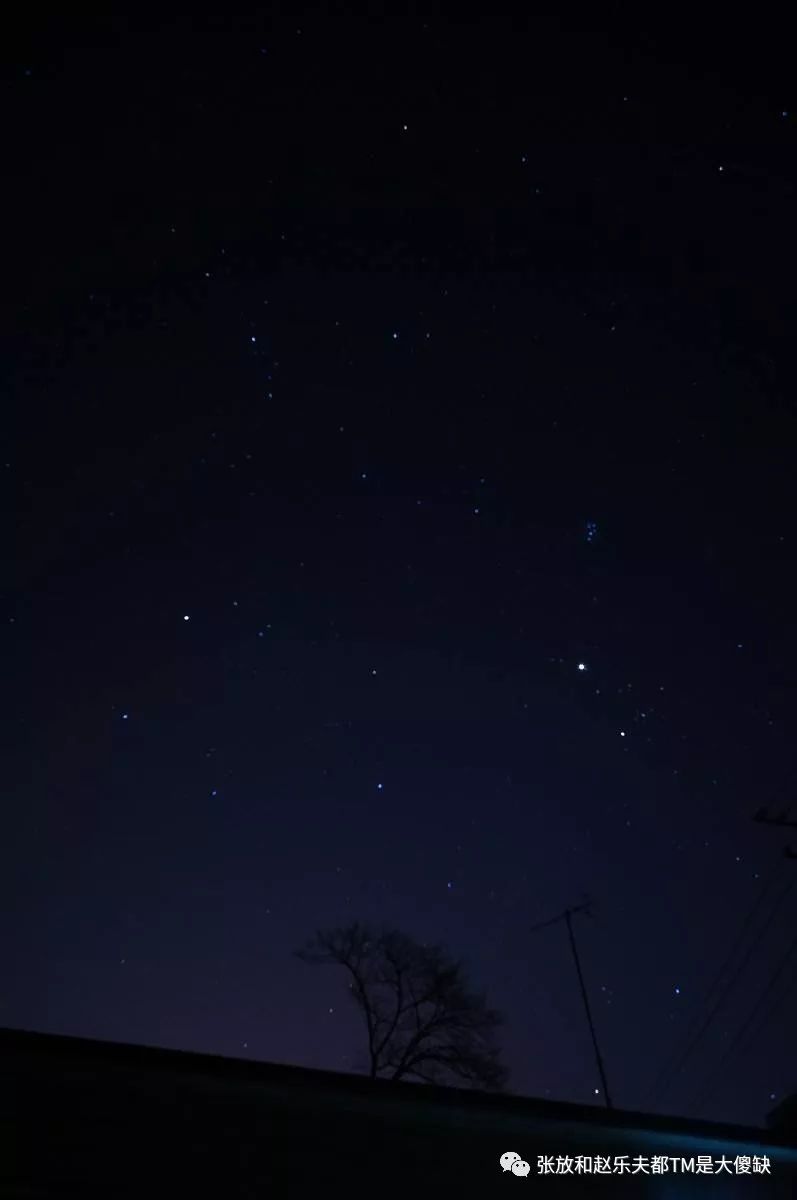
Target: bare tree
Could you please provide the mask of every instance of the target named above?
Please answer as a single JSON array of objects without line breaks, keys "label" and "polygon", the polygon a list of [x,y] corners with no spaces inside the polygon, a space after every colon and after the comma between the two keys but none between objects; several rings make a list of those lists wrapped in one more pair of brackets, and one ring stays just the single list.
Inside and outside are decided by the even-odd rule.
[{"label": "bare tree", "polygon": [[441,947],[422,945],[396,930],[375,931],[356,922],[348,927],[319,931],[297,955],[306,962],[342,965],[350,975],[349,989],[366,1025],[370,1076],[501,1090],[509,1075],[501,1063],[494,1039],[503,1018],[487,1007],[484,998],[469,991],[461,963],[451,959]]}]

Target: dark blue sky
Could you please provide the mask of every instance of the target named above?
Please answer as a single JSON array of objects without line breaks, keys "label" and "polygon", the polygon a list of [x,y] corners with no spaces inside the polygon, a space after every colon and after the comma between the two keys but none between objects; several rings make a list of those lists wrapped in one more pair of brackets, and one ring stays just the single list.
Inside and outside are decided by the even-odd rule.
[{"label": "dark blue sky", "polygon": [[[596,916],[576,925],[613,1097],[617,1105],[752,1122],[797,1085],[791,959],[766,993],[792,943],[797,869],[781,855],[789,833],[751,823],[759,804],[780,810],[792,800],[795,660],[793,324],[795,96],[785,56],[748,30],[678,37],[609,17],[592,32],[402,12],[359,21],[273,11],[271,15],[157,27],[122,18],[37,29],[5,51],[4,80],[19,120],[10,140],[11,215],[2,358],[10,415],[3,473],[17,537],[2,595],[9,806],[2,856],[0,1024],[353,1070],[363,1040],[339,976],[305,967],[291,954],[319,924],[373,919],[448,945],[506,1017],[505,1054],[518,1093],[601,1102],[564,928],[530,929],[590,893]],[[693,1047],[687,1036],[713,1009],[705,993],[741,932],[727,997]],[[685,1067],[663,1096],[650,1095],[658,1073],[686,1046]],[[747,71],[734,71],[745,33]]]}]

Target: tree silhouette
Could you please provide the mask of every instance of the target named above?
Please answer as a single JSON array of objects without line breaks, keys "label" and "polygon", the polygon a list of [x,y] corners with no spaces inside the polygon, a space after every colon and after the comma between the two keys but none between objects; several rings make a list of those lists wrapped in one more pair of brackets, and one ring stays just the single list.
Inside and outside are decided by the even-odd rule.
[{"label": "tree silhouette", "polygon": [[400,932],[388,929],[377,931],[358,923],[346,927],[319,931],[297,955],[305,962],[342,965],[350,975],[349,989],[366,1025],[370,1076],[501,1090],[509,1077],[493,1039],[503,1020],[500,1015],[487,1007],[484,998],[469,991],[461,963],[452,960],[440,946],[421,945]]}]

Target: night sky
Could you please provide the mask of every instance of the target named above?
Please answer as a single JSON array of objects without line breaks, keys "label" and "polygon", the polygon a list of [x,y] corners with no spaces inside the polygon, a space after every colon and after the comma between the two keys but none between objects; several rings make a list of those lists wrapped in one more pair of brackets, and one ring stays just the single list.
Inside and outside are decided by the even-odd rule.
[{"label": "night sky", "polygon": [[777,813],[794,800],[795,634],[795,78],[785,31],[762,19],[734,28],[641,27],[614,5],[572,27],[393,5],[355,18],[293,5],[179,22],[117,16],[32,23],[3,46],[5,211],[1,338],[4,509],[12,516],[2,584],[5,810],[0,848],[0,1025],[354,1071],[364,1040],[342,976],[292,956],[317,927],[365,919],[447,945],[507,1020],[503,1043],[513,1092],[602,1104],[565,925],[531,930],[590,895],[595,916],[573,918],[613,1100],[619,1106],[754,1123],[797,1085],[795,1026],[797,864],[782,853],[797,832],[752,822],[759,805]]}]

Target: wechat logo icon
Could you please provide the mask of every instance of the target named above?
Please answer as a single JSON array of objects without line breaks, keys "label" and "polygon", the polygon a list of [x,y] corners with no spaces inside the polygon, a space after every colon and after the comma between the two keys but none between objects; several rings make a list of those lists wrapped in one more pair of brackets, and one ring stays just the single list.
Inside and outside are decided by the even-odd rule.
[{"label": "wechat logo icon", "polygon": [[521,1159],[520,1155],[515,1152],[506,1152],[500,1156],[499,1164],[504,1172],[510,1171],[517,1176],[524,1177],[528,1175],[530,1171],[529,1163]]}]

